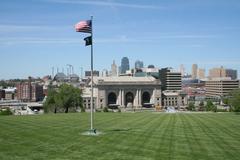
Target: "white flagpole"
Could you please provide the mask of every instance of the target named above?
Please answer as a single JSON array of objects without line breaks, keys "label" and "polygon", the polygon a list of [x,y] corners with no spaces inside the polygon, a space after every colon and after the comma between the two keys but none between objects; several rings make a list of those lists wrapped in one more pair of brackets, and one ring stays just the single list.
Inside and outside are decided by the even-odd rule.
[{"label": "white flagpole", "polygon": [[93,131],[93,16],[91,16],[91,37],[92,41],[91,48],[91,131]]}]

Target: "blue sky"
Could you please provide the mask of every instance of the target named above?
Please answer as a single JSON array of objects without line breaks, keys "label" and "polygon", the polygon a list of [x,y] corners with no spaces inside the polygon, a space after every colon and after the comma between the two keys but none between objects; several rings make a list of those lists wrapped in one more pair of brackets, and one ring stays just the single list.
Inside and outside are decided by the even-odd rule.
[{"label": "blue sky", "polygon": [[240,69],[240,0],[130,0],[92,0],[0,0],[0,53],[1,59],[0,68],[0,79],[19,78],[25,78],[30,75],[36,77],[51,74],[51,68],[53,67],[66,70],[66,64],[72,64],[76,73],[79,74],[82,66],[84,70],[90,69],[90,47],[85,47],[83,39],[87,34],[75,32],[74,26],[78,21],[89,19],[92,14],[94,17],[93,25],[94,35],[94,68],[99,70],[108,69],[114,59],[119,66],[122,57],[125,56],[129,57],[131,67],[137,59],[144,61],[145,65],[153,64],[158,67],[165,67],[170,66],[178,69],[181,63],[190,71],[191,64],[197,63],[199,67],[208,69],[212,67],[218,67],[222,65],[226,68]]}]

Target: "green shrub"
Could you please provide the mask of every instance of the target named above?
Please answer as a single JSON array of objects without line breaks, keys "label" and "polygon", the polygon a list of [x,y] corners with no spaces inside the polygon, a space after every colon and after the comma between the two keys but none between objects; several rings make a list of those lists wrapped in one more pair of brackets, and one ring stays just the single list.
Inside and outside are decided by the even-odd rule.
[{"label": "green shrub", "polygon": [[118,108],[118,112],[121,112],[121,110],[122,109]]},{"label": "green shrub", "polygon": [[5,109],[0,111],[0,115],[12,115],[13,114],[9,108]]},{"label": "green shrub", "polygon": [[97,109],[94,111],[98,112],[102,112],[102,110],[101,109]]},{"label": "green shrub", "polygon": [[217,112],[229,112],[225,109],[217,109],[216,113]]},{"label": "green shrub", "polygon": [[103,110],[103,112],[109,112],[108,109],[108,107],[104,107]]},{"label": "green shrub", "polygon": [[86,112],[85,107],[83,105],[81,108],[81,112]]}]

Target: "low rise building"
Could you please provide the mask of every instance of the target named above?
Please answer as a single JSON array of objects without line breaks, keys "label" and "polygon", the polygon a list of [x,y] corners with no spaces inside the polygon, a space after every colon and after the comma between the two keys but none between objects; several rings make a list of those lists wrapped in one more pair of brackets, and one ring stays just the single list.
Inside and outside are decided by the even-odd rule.
[{"label": "low rise building", "polygon": [[167,107],[174,107],[180,109],[178,108],[185,107],[187,104],[187,97],[185,92],[179,91],[163,91],[162,96],[162,106]]},{"label": "low rise building", "polygon": [[8,88],[4,89],[5,93],[5,98],[3,99],[8,100],[13,100],[17,97],[15,96],[16,94],[16,88],[14,87],[10,87],[12,88]]},{"label": "low rise building", "polygon": [[206,89],[206,96],[209,97],[216,97],[220,98],[223,97],[228,96],[231,91],[235,89],[238,89],[239,87],[239,80],[231,80],[230,78],[228,78],[223,79],[218,79],[206,81],[205,85]]}]

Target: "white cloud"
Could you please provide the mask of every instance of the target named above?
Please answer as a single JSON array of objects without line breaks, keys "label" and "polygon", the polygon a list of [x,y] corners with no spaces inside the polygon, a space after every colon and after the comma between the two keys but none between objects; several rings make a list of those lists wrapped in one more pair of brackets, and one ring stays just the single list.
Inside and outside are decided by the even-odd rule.
[{"label": "white cloud", "polygon": [[[119,36],[100,38],[95,38],[95,42],[100,44],[103,43],[137,43],[141,44],[142,43],[157,43],[162,39],[176,39],[174,38],[180,39],[184,39],[188,38],[192,39],[201,38],[208,38],[212,36],[190,35],[176,35],[166,36],[168,35],[163,36],[159,36],[133,37],[129,37],[125,35],[117,35]],[[84,43],[83,39],[79,38],[70,38],[72,37],[67,38],[63,37],[64,38],[44,37],[25,37],[17,36],[15,37],[1,37],[0,40],[0,45],[6,45],[25,44],[69,44]],[[182,47],[188,47],[195,48],[204,47],[203,45],[199,44],[188,44],[190,45],[179,46]]]},{"label": "white cloud", "polygon": [[8,45],[25,44],[72,44],[84,42],[81,39],[77,38],[60,38],[56,39],[52,38],[45,38],[29,37],[13,37],[11,38],[0,38],[0,45]]},{"label": "white cloud", "polygon": [[88,0],[90,1],[82,0],[83,1],[75,0],[47,0],[45,1],[59,3],[74,4],[91,5],[99,6],[103,6],[118,7],[132,8],[141,9],[164,9],[165,7],[158,6],[154,5],[148,5],[138,4],[122,3],[117,2],[101,1],[92,1]]},{"label": "white cloud", "polygon": [[58,29],[65,29],[69,28],[73,29],[73,26],[61,26],[61,28],[52,26],[40,25],[14,25],[4,24],[0,24],[0,33],[4,33],[21,32],[29,32],[33,31],[37,32],[42,31],[52,31]]}]

